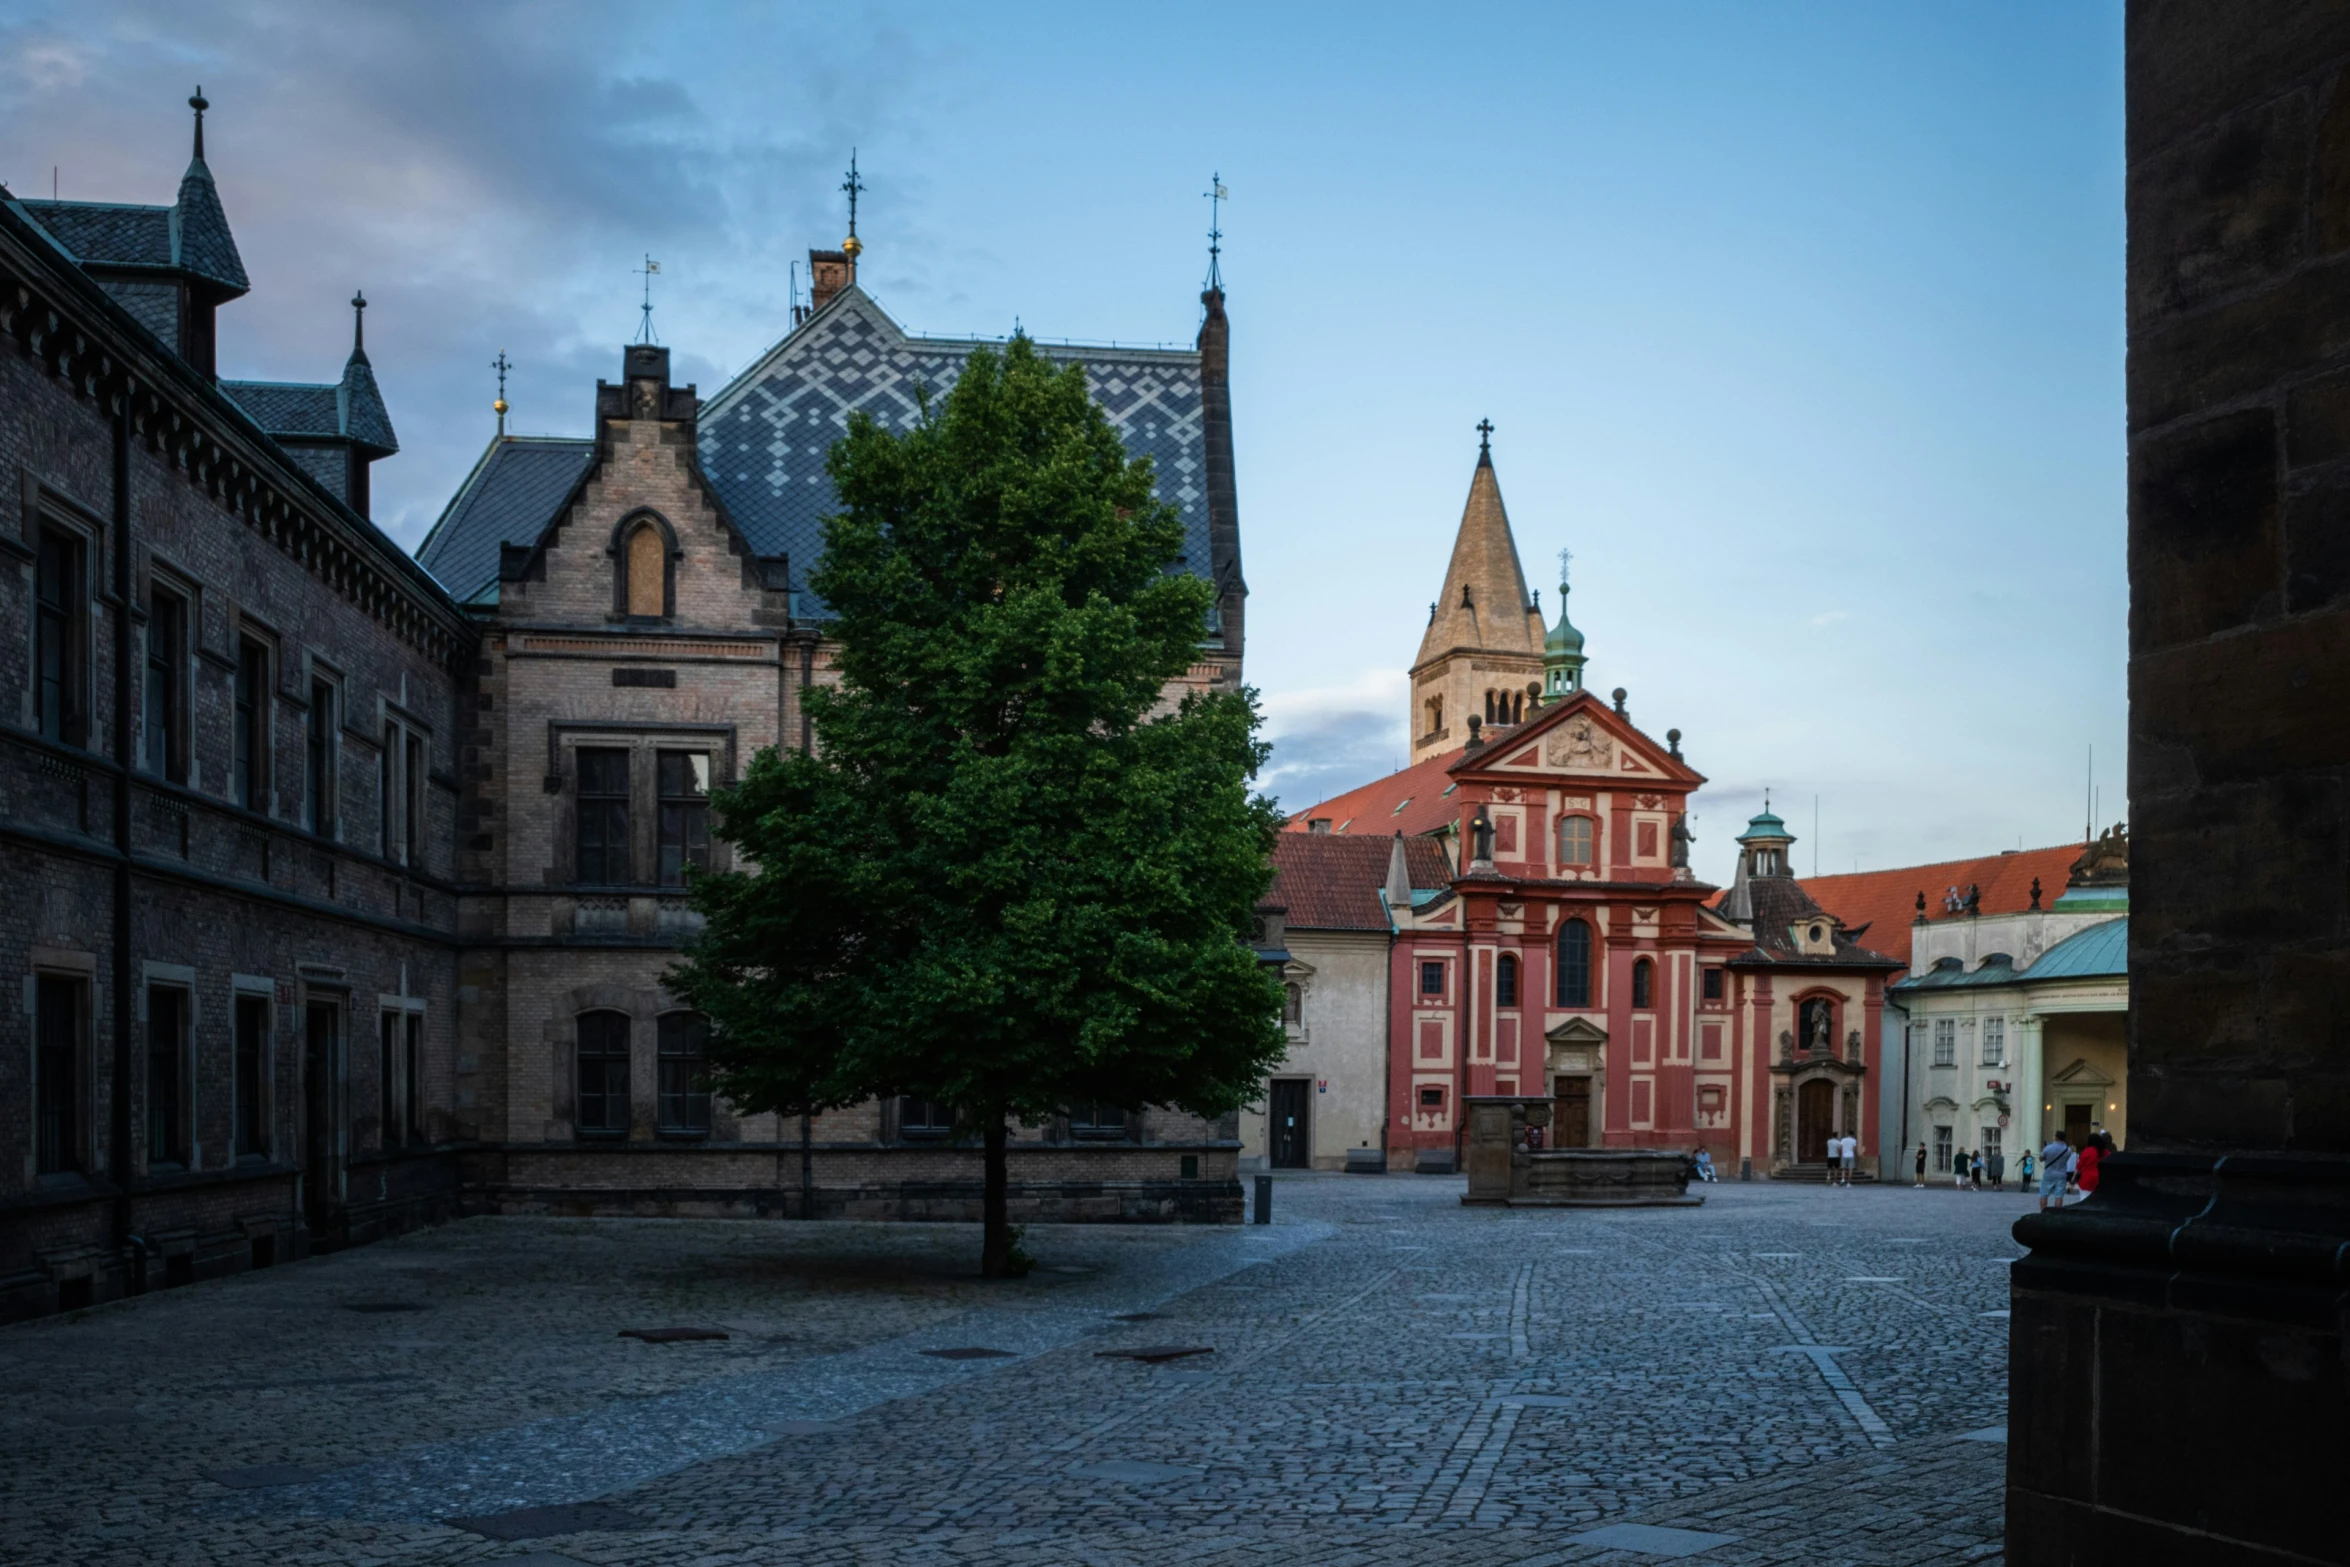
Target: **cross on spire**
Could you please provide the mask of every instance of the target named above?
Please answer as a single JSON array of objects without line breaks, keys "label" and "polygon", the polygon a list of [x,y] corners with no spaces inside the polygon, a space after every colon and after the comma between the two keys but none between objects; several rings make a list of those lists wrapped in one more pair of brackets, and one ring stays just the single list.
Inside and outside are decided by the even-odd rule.
[{"label": "cross on spire", "polygon": [[1221,182],[1220,173],[1211,175],[1211,190],[1202,196],[1211,201],[1210,260],[1208,288],[1220,293],[1222,289],[1220,270],[1220,207],[1222,200],[1230,198],[1228,190]]},{"label": "cross on spire", "polygon": [[505,396],[507,376],[511,366],[505,352],[502,348],[500,353],[491,365],[498,377],[498,392],[493,407],[498,419],[498,435],[503,438],[505,432],[505,421],[509,406]]},{"label": "cross on spire", "polygon": [[1572,550],[1562,547],[1558,554],[1562,600],[1567,591]]},{"label": "cross on spire", "polygon": [[1489,459],[1490,451],[1490,436],[1495,427],[1489,419],[1481,419],[1476,428],[1480,434],[1480,459]]},{"label": "cross on spire", "polygon": [[859,195],[866,187],[857,170],[856,149],[852,148],[852,155],[850,167],[840,188],[848,194],[848,233],[842,247],[853,259],[863,248],[856,231],[857,204]]},{"label": "cross on spire", "polygon": [[356,291],[350,303],[354,311],[354,355],[363,352],[364,345],[363,328],[364,318],[363,313],[367,305],[362,291]]},{"label": "cross on spire", "polygon": [[187,102],[195,112],[193,150],[193,160],[200,161],[204,160],[203,115],[210,106],[199,84]]},{"label": "cross on spire", "polygon": [[650,278],[660,273],[660,265],[648,254],[644,255],[643,265],[638,269],[634,269],[643,279],[640,331],[633,341],[648,344],[657,344],[658,340],[652,326],[652,306],[650,300]]}]

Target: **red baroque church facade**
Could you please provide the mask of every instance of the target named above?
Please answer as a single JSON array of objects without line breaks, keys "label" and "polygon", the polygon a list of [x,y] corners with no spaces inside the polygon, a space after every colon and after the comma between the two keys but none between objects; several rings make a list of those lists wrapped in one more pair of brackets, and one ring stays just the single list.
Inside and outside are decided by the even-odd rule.
[{"label": "red baroque church facade", "polygon": [[[1362,830],[1432,836],[1449,845],[1445,885],[1413,888],[1397,869],[1386,892],[1391,921],[1386,1152],[1389,1168],[1455,1168],[1464,1096],[1520,1093],[1554,1098],[1554,1146],[1705,1147],[1726,1175],[1813,1175],[1832,1136],[1852,1133],[1871,1172],[1882,1150],[1876,1084],[1885,986],[1902,965],[1867,948],[1790,875],[1791,834],[1767,808],[1740,838],[1739,872],[1728,891],[1697,881],[1686,864],[1688,800],[1706,781],[1681,755],[1677,729],[1661,744],[1632,724],[1619,689],[1612,706],[1582,686],[1582,642],[1563,615],[1546,646],[1544,704],[1496,713],[1523,721],[1487,724],[1471,709],[1467,742],[1294,817],[1291,830],[1330,835]],[[1524,588],[1489,458],[1482,456],[1435,627],[1459,599],[1499,606],[1518,653],[1518,606],[1540,616]],[[1445,678],[1424,656],[1415,686]],[[1464,644],[1446,656],[1474,663],[1485,650]]]}]

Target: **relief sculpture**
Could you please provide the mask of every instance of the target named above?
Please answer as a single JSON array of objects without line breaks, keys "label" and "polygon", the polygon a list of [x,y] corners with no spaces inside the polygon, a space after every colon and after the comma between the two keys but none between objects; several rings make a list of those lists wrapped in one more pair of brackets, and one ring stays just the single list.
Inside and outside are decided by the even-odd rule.
[{"label": "relief sculpture", "polygon": [[1579,718],[1548,737],[1546,759],[1548,765],[1584,769],[1604,769],[1610,766],[1614,753],[1613,741],[1588,718]]}]

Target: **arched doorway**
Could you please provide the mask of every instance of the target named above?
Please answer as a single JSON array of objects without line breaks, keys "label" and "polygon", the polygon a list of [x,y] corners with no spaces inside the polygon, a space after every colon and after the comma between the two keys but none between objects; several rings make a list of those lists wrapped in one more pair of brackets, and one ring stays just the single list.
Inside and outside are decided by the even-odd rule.
[{"label": "arched doorway", "polygon": [[1827,1156],[1827,1140],[1834,1130],[1836,1084],[1825,1078],[1815,1078],[1798,1084],[1796,1095],[1796,1161],[1806,1163],[1826,1161]]}]

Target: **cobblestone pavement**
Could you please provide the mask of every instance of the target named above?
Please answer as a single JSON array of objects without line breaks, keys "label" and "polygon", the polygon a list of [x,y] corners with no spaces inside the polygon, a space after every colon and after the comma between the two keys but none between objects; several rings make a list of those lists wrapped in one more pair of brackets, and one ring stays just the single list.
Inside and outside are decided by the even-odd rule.
[{"label": "cobblestone pavement", "polygon": [[[312,1262],[0,1330],[0,1425],[13,1461],[0,1474],[0,1563],[95,1564],[847,1564],[1636,1563],[1939,1563],[1998,1559],[2009,1227],[2027,1199],[1929,1189],[1716,1185],[1702,1210],[1506,1211],[1462,1209],[1457,1178],[1294,1176],[1281,1179],[1269,1228],[1038,1227],[1027,1241],[1046,1266],[1015,1285],[974,1281],[976,1231],[957,1226],[479,1219]],[[646,1344],[624,1329],[717,1328],[727,1338]],[[1111,1353],[1148,1348],[1213,1351],[1154,1361]]]}]

